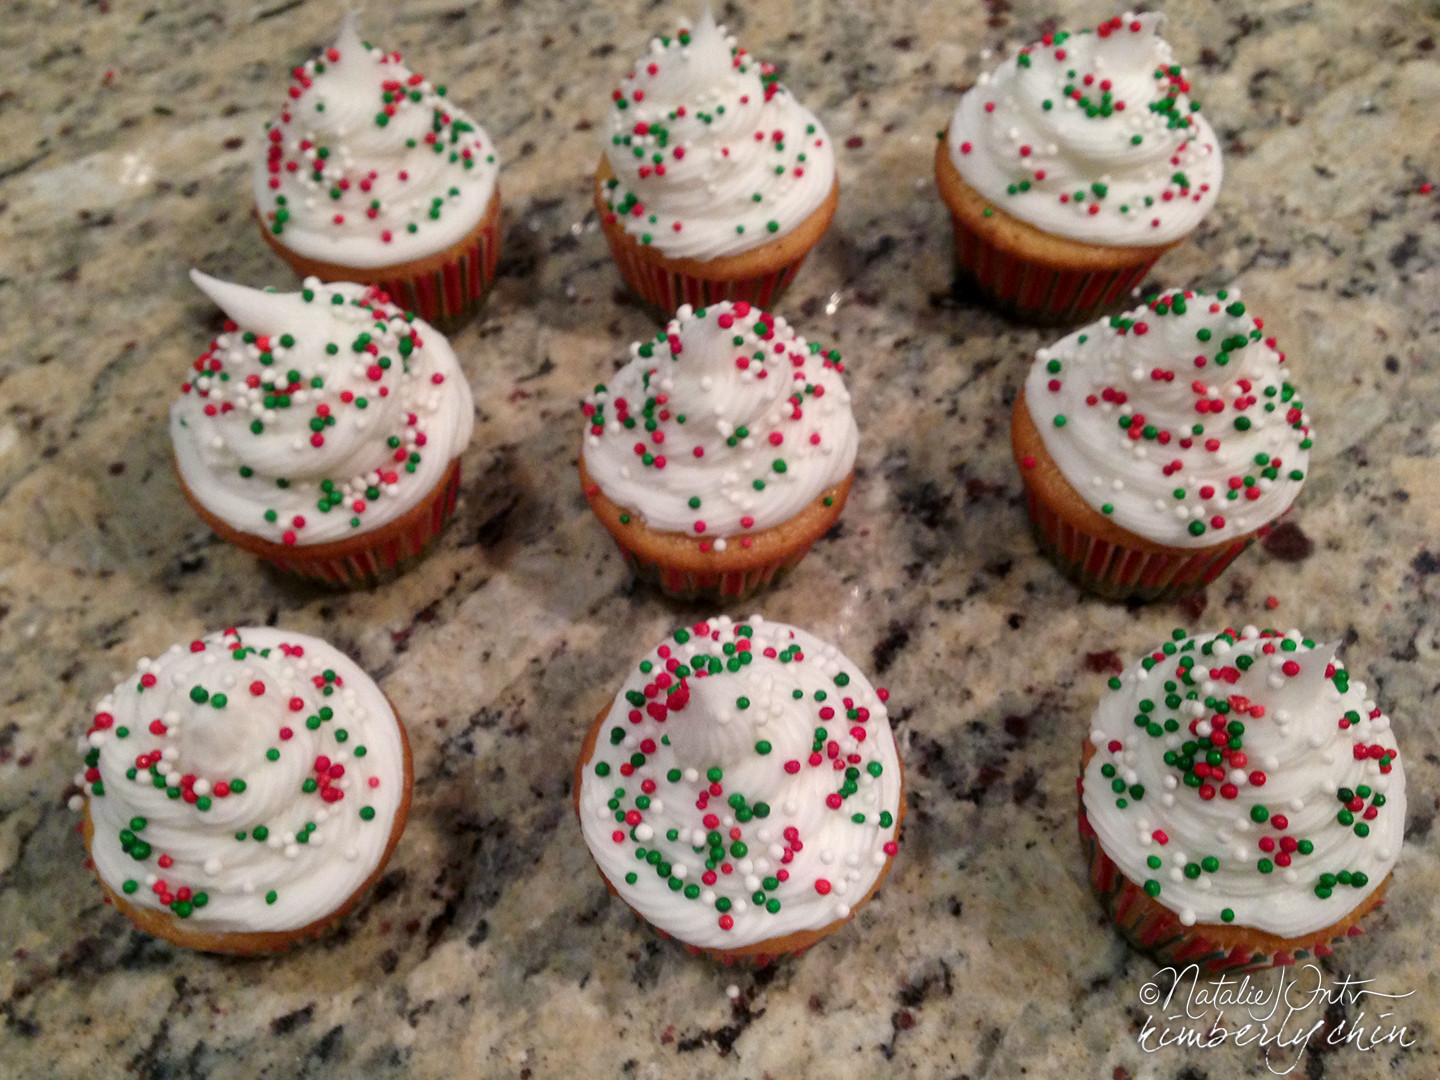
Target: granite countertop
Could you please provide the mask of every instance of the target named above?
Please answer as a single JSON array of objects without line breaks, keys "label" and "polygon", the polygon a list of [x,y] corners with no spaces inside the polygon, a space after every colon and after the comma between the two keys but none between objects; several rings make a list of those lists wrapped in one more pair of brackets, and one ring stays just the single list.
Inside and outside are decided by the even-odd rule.
[{"label": "granite countertop", "polygon": [[[691,959],[608,899],[570,813],[570,771],[585,727],[640,651],[694,612],[630,585],[617,551],[586,509],[575,475],[579,396],[654,327],[621,293],[588,194],[611,86],[652,34],[678,26],[690,8],[630,1],[372,5],[364,29],[473,106],[501,153],[506,225],[498,282],[480,318],[452,338],[479,404],[457,516],[426,559],[372,592],[334,593],[281,578],[210,535],[184,503],[172,473],[164,411],[220,317],[185,276],[191,266],[256,286],[293,282],[249,221],[248,164],[291,69],[332,37],[343,6],[298,0],[255,3],[10,4],[0,34],[0,407],[0,1016],[0,1071],[31,1077],[528,1076],[1262,1076],[1295,1063],[1298,1046],[1144,1047],[1154,963],[1125,947],[1091,896],[1075,831],[1076,757],[1112,657],[1133,658],[1178,626],[1204,631],[1255,622],[1345,641],[1344,657],[1394,719],[1411,786],[1407,846],[1372,930],[1319,965],[1331,989],[1347,974],[1399,999],[1318,1001],[1294,1017],[1285,1037],[1321,1022],[1295,1075],[1435,1077],[1440,1071],[1439,841],[1432,832],[1440,758],[1434,714],[1440,634],[1440,409],[1440,230],[1440,63],[1440,6],[1397,1],[1181,0],[1158,4],[1229,156],[1220,202],[1194,239],[1158,264],[1156,282],[1218,288],[1235,280],[1287,352],[1319,433],[1311,476],[1281,542],[1255,546],[1201,599],[1136,608],[1081,597],[1034,551],[1006,435],[1010,408],[1030,356],[1055,335],[1015,325],[952,294],[949,220],[932,184],[933,140],[988,49],[1011,51],[1056,23],[1092,24],[1114,11],[1099,3],[724,4],[721,17],[823,117],[837,145],[843,193],[835,224],[777,310],[847,358],[862,436],[855,489],[841,524],[782,586],[740,609],[803,625],[836,643],[889,688],[912,803],[894,873],[854,923],[800,958],[751,972]],[[372,672],[409,722],[418,776],[408,831],[381,883],[337,933],[285,956],[250,961],[191,954],[144,936],[101,902],[65,799],[89,710],[140,657],[227,624],[273,623],[328,638]]]}]

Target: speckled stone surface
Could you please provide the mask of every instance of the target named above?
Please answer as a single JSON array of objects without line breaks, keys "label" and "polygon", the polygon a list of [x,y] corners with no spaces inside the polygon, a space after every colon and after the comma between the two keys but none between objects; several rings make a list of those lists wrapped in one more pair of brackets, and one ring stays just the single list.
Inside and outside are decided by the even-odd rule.
[{"label": "speckled stone surface", "polygon": [[[893,875],[855,923],[800,958],[754,973],[693,960],[608,900],[569,811],[570,773],[583,731],[635,655],[692,612],[629,585],[619,556],[586,510],[575,476],[579,400],[653,324],[622,297],[588,197],[599,124],[613,83],[650,37],[687,19],[687,7],[632,2],[372,5],[364,29],[471,106],[500,148],[506,212],[500,277],[481,318],[452,338],[479,405],[457,517],[426,560],[376,591],[337,595],[283,579],[210,536],[179,495],[162,418],[187,366],[218,326],[218,315],[186,280],[189,266],[258,286],[292,281],[250,224],[247,165],[290,70],[331,37],[341,6],[301,1],[248,4],[111,2],[6,4],[0,35],[0,671],[0,1072],[33,1077],[483,1076],[1264,1076],[1295,1063],[1298,1046],[1140,1047],[1153,967],[1106,926],[1087,884],[1073,819],[1078,746],[1104,683],[1104,652],[1130,659],[1178,625],[1204,630],[1255,622],[1346,640],[1345,657],[1393,717],[1412,788],[1408,844],[1373,930],[1321,964],[1330,987],[1345,972],[1405,999],[1313,1004],[1284,1037],[1322,1021],[1294,1075],[1435,1077],[1440,1071],[1440,844],[1432,830],[1440,762],[1435,710],[1440,640],[1439,197],[1420,188],[1440,176],[1440,6],[1414,2],[1174,0],[1168,33],[1230,155],[1219,205],[1192,242],[1161,260],[1155,281],[1215,288],[1237,280],[1287,352],[1319,433],[1311,477],[1291,521],[1308,541],[1250,550],[1200,602],[1135,610],[1081,597],[1033,551],[1006,436],[1010,408],[1030,355],[1053,335],[1011,324],[952,293],[950,225],[930,179],[934,137],[988,50],[1013,50],[1056,22],[1088,24],[1114,13],[1106,4],[975,3],[723,5],[722,18],[823,117],[839,147],[839,215],[779,310],[848,360],[862,436],[855,489],[841,525],[780,588],[747,606],[827,636],[890,688],[912,805]],[[382,883],[335,935],[282,957],[249,961],[190,954],[143,936],[100,901],[65,801],[92,704],[140,658],[209,629],[258,621],[325,636],[370,670],[409,721],[418,777],[410,826]],[[1340,1023],[1406,1027],[1411,1048],[1324,1044]]]}]

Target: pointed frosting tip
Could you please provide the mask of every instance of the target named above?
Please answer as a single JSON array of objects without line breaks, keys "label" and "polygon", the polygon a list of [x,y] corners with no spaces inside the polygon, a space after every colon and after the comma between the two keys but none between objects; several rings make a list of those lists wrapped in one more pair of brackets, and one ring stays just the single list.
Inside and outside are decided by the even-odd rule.
[{"label": "pointed frosting tip", "polygon": [[216,305],[229,313],[227,304],[231,298],[235,296],[235,291],[244,287],[222,280],[193,267],[189,272],[191,282]]},{"label": "pointed frosting tip", "polygon": [[706,0],[691,32],[693,37],[702,33],[710,33],[715,31],[717,26],[710,3]]},{"label": "pointed frosting tip", "polygon": [[354,9],[349,9],[344,16],[339,33],[334,43],[334,47],[338,49],[343,59],[348,49],[361,50],[364,46],[359,34],[358,27],[359,12]]},{"label": "pointed frosting tip", "polygon": [[259,334],[272,331],[284,305],[282,296],[213,277],[193,268],[190,273],[191,281],[235,323]]},{"label": "pointed frosting tip", "polygon": [[1168,19],[1163,12],[1143,12],[1138,14],[1131,15],[1127,21],[1138,21],[1150,34],[1158,37],[1162,35]]}]

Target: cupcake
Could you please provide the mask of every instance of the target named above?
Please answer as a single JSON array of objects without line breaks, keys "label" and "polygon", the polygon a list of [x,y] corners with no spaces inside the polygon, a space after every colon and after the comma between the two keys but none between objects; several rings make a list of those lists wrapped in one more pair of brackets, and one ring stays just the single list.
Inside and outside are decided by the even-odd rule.
[{"label": "cupcake", "polygon": [[905,810],[903,778],[881,688],[876,690],[838,650],[802,630],[756,617],[737,623],[722,615],[679,630],[640,661],[586,735],[575,774],[574,801],[586,843],[610,891],[665,936],[677,938],[694,954],[757,964],[798,953],[839,928],[878,889],[890,867]]},{"label": "cupcake", "polygon": [[1135,310],[1091,324],[1038,353],[1013,409],[1012,440],[1037,541],[1060,571],[1090,591],[1108,598],[1151,600],[1179,596],[1202,589],[1293,504],[1305,478],[1312,439],[1308,416],[1282,365],[1285,358],[1232,289],[1206,295],[1190,290],[1164,292]]},{"label": "cupcake", "polygon": [[1094,716],[1091,735],[1083,747],[1079,827],[1092,882],[1125,938],[1169,965],[1197,964],[1206,972],[1257,969],[1328,955],[1335,940],[1362,933],[1360,919],[1380,905],[1400,850],[1405,826],[1405,782],[1389,720],[1335,659],[1337,646],[1250,628],[1191,638],[1183,630],[1114,679]]},{"label": "cupcake", "polygon": [[937,148],[935,165],[939,192],[953,215],[957,268],[996,306],[1028,321],[1071,325],[1117,307],[1142,281],[1159,256],[1180,243],[1197,227],[1218,196],[1223,166],[1217,138],[1189,95],[1190,84],[1159,34],[1165,19],[1159,13],[1115,17],[1092,31],[1048,34],[984,76],[963,96]]},{"label": "cupcake", "polygon": [[266,243],[301,276],[378,286],[396,305],[451,330],[475,314],[493,279],[498,255],[500,205],[495,148],[479,125],[449,101],[445,91],[402,65],[399,52],[387,53],[360,42],[353,15],[346,18],[337,41],[320,56],[295,69],[288,97],[279,117],[266,125],[265,154],[252,173],[259,221]]},{"label": "cupcake", "polygon": [[350,911],[381,873],[405,826],[411,798],[412,764],[405,730],[380,688],[346,656],[317,638],[270,628],[227,629],[170,649],[157,659],[140,659],[134,675],[102,699],[79,748],[85,760],[73,806],[83,812],[82,835],[106,898],[141,930],[182,946],[215,952],[250,954],[279,950],[320,933]]},{"label": "cupcake", "polygon": [[631,360],[606,384],[597,385],[582,405],[586,428],[578,465],[587,501],[638,575],[675,597],[741,597],[770,582],[777,572],[794,566],[839,517],[851,485],[858,435],[838,353],[804,341],[783,320],[741,302],[725,301],[698,311],[686,305],[653,341],[631,345]]},{"label": "cupcake", "polygon": [[187,500],[219,536],[287,571],[341,585],[368,584],[393,572],[437,533],[453,509],[460,480],[460,455],[470,440],[474,407],[470,389],[447,342],[435,329],[394,307],[377,288],[350,283],[325,285],[310,277],[300,293],[264,292],[220,281],[192,270],[192,279],[229,317],[222,332],[200,356],[169,416],[178,477]]},{"label": "cupcake", "polygon": [[714,21],[707,7],[693,30],[653,41],[613,95],[595,187],[595,204],[615,260],[629,286],[666,318],[683,303],[699,306],[730,298],[768,307],[794,277],[804,258],[829,226],[839,197],[830,139],[816,116],[797,102],[776,79],[774,68],[747,55]]}]

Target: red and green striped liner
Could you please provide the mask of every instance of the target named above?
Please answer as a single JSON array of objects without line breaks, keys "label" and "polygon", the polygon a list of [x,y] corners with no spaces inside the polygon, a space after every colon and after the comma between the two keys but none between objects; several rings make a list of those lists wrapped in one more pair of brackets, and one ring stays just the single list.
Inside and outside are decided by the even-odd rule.
[{"label": "red and green striped liner", "polygon": [[1328,941],[1318,940],[1305,947],[1269,952],[1237,946],[1227,948],[1206,937],[1203,926],[1186,927],[1175,914],[1145,893],[1143,888],[1126,877],[1103,850],[1083,808],[1083,778],[1076,787],[1082,794],[1079,812],[1079,835],[1088,860],[1090,881],[1103,906],[1129,944],[1165,963],[1181,968],[1193,964],[1206,974],[1254,972],[1333,954],[1333,945],[1346,937],[1361,936],[1365,931],[1357,924],[1350,925],[1343,934]]},{"label": "red and green striped liner", "polygon": [[1087,590],[1106,599],[1135,599],[1150,601],[1182,597],[1201,590],[1214,581],[1255,538],[1269,533],[1270,526],[1221,546],[1213,546],[1191,554],[1179,548],[1172,552],[1155,552],[1104,541],[1074,526],[1045,504],[1027,482],[1026,499],[1036,543],[1061,573]]},{"label": "red and green striped liner", "polygon": [[753,568],[711,572],[696,572],[662,565],[643,558],[617,541],[617,547],[637,578],[656,586],[669,597],[686,600],[728,600],[745,599],[770,584],[781,574],[798,564],[810,549],[811,544],[805,544],[776,561]]},{"label": "red and green striped liner", "polygon": [[497,212],[489,214],[479,230],[471,236],[469,242],[441,267],[410,277],[383,280],[379,284],[395,304],[442,329],[452,329],[470,319],[478,310],[494,279],[499,253],[499,218],[497,201]]},{"label": "red and green striped liner", "polygon": [[266,560],[282,571],[344,587],[376,584],[393,576],[406,561],[419,555],[430,540],[439,533],[455,509],[461,476],[458,459],[450,469],[438,497],[433,496],[428,514],[419,515],[409,528],[378,543],[350,554],[326,558],[305,557],[303,547],[292,548],[296,557],[265,556]]},{"label": "red and green striped liner", "polygon": [[1089,321],[1121,305],[1143,281],[1159,257],[1117,270],[1097,271],[1056,270],[993,247],[952,215],[957,266],[997,307],[1027,322],[1061,325]]},{"label": "red and green striped liner", "polygon": [[628,285],[644,300],[667,314],[686,304],[699,308],[725,300],[744,301],[767,310],[792,282],[806,258],[808,251],[793,261],[763,275],[732,280],[713,280],[682,273],[643,258],[639,253],[643,250],[632,242],[607,236],[615,262]]}]

